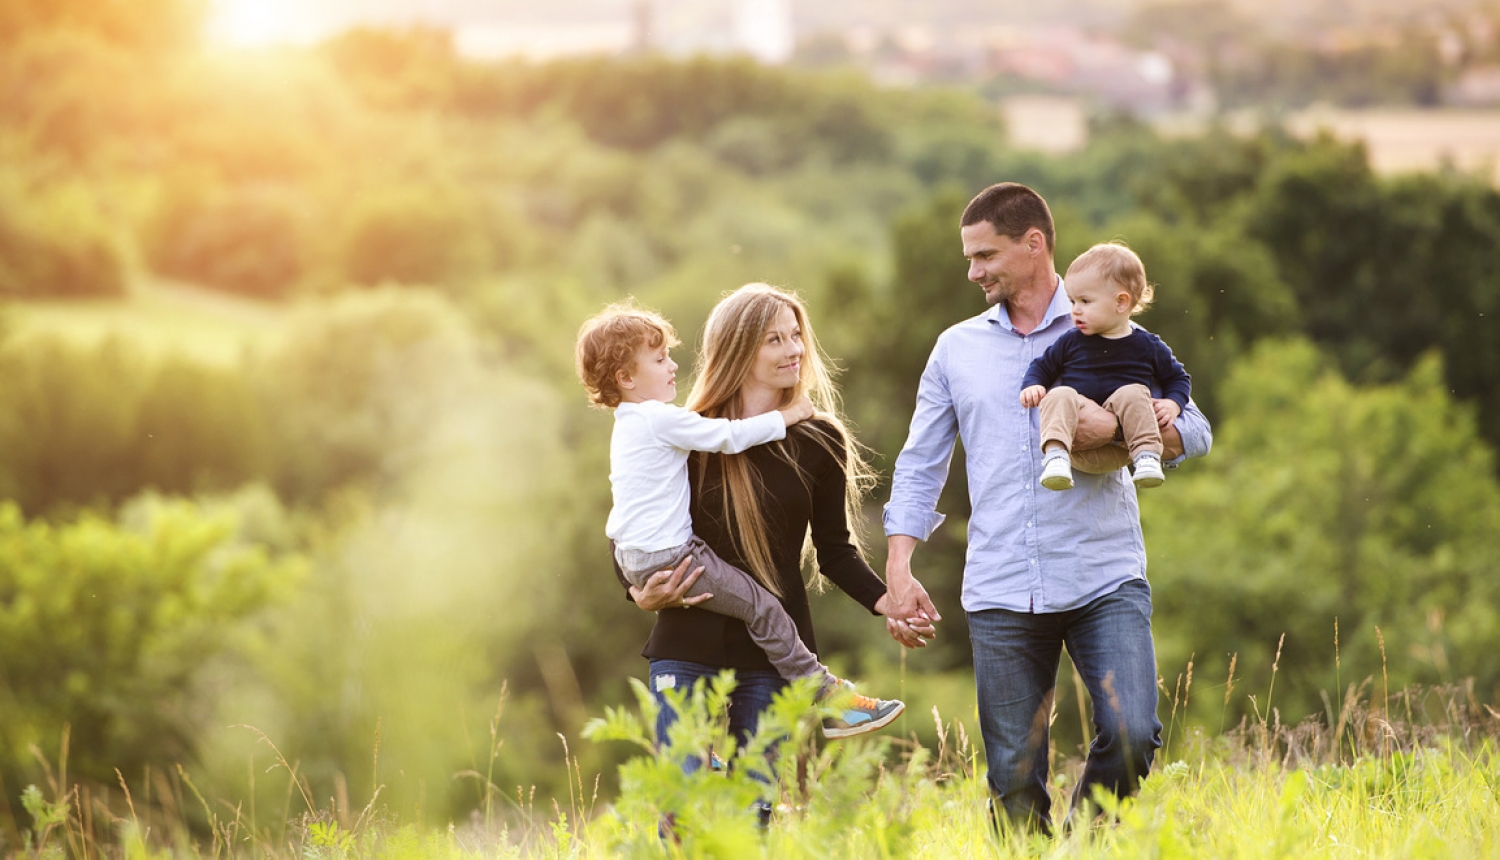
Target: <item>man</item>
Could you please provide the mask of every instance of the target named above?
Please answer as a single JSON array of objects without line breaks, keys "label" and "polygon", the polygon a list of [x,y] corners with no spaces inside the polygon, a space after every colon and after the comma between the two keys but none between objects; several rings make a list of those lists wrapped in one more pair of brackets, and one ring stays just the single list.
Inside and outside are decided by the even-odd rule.
[{"label": "man", "polygon": [[[1150,622],[1151,600],[1135,490],[1124,470],[1104,475],[1078,474],[1076,489],[1062,494],[1041,488],[1038,410],[1019,406],[1020,381],[1031,362],[1072,326],[1069,303],[1053,261],[1055,228],[1045,200],[1026,186],[1006,182],[986,188],[968,204],[960,226],[969,279],[981,286],[990,309],[940,334],[923,374],[907,441],[896,462],[891,498],[883,517],[889,544],[886,577],[893,605],[887,619],[892,636],[916,647],[939,615],[911,570],[913,551],[945,518],[935,510],[957,438],[963,440],[972,508],[962,594],[971,634],[982,737],[986,748],[992,808],[1013,823],[1049,831],[1048,726],[1062,649],[1065,645],[1092,698],[1095,736],[1073,803],[1088,802],[1097,786],[1119,797],[1131,794],[1149,771],[1162,729],[1156,714],[1156,667]],[[1186,456],[1203,456],[1211,445],[1211,429],[1192,402],[1162,435],[1169,468]],[[1075,447],[1085,450],[1110,443],[1119,427],[1116,418],[1096,405],[1081,416]]]}]

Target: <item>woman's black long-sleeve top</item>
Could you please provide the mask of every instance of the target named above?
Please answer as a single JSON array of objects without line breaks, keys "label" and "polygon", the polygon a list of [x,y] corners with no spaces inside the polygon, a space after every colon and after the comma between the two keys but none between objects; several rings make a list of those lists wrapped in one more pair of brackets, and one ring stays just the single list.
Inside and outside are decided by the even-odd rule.
[{"label": "woman's black long-sleeve top", "polygon": [[[818,652],[806,587],[801,573],[800,553],[810,525],[819,572],[872,612],[887,587],[859,554],[852,542],[844,506],[847,479],[841,434],[833,425],[815,419],[792,426],[784,442],[756,446],[743,454],[760,476],[759,508],[767,521],[767,540],[783,596],[781,600],[808,649]],[[741,621],[704,610],[672,608],[660,611],[642,655],[650,659],[675,659],[740,670],[755,669],[775,670]],[[692,492],[692,519],[695,533],[726,561],[746,570],[746,563],[734,543],[718,489],[722,482],[722,455],[694,454],[689,463]],[[802,467],[807,482],[772,449],[781,444]],[[814,432],[834,440],[835,456],[811,437]],[[705,461],[700,478],[700,457]],[[616,575],[626,584],[616,565]]]}]

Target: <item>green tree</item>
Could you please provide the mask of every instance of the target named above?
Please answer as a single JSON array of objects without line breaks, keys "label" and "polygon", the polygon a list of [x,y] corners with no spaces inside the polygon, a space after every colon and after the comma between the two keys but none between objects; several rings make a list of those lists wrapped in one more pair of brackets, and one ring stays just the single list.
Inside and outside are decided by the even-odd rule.
[{"label": "green tree", "polygon": [[1373,176],[1362,147],[1321,139],[1308,149],[1277,160],[1269,167],[1246,212],[1247,233],[1271,250],[1283,280],[1295,290],[1302,331],[1338,356],[1345,373],[1358,380],[1385,381],[1405,372],[1430,348],[1442,351],[1449,383],[1460,397],[1474,398],[1482,410],[1482,430],[1491,443],[1500,438],[1500,408],[1488,394],[1499,380],[1500,356],[1489,315],[1500,301],[1500,279],[1489,261],[1490,251],[1500,239],[1500,193],[1473,179],[1450,175],[1414,176],[1385,180]]},{"label": "green tree", "polygon": [[191,496],[204,493],[229,491],[267,478],[275,454],[268,449],[268,421],[253,380],[240,366],[218,369],[176,355],[160,361],[141,393],[133,458],[138,477],[133,492],[148,488],[174,495]]},{"label": "green tree", "polygon": [[262,400],[245,369],[209,367],[179,355],[150,359],[136,341],[113,337],[96,346],[77,345],[55,335],[15,335],[0,345],[0,443],[0,497],[14,500],[27,515],[52,514],[91,505],[113,506],[148,489],[185,493],[228,490],[264,477],[271,468]]},{"label": "green tree", "polygon": [[117,502],[142,489],[131,461],[138,436],[139,403],[149,374],[143,354],[130,343],[114,338],[93,349],[78,348],[55,336],[15,337],[0,345],[0,425],[0,498],[14,499],[29,516],[69,506]]},{"label": "green tree", "polygon": [[119,231],[110,225],[95,194],[78,183],[35,188],[0,175],[0,298],[40,298],[117,297],[125,293],[127,268],[125,242]]},{"label": "green tree", "polygon": [[354,90],[368,103],[379,108],[429,108],[446,106],[452,98],[460,62],[450,31],[429,27],[416,26],[404,29],[356,27],[339,34],[322,45],[321,50]]},{"label": "green tree", "polygon": [[432,188],[384,186],[358,201],[345,213],[341,244],[338,253],[338,269],[352,283],[373,286],[388,282],[411,285],[450,285],[479,273],[488,265],[490,249],[474,203],[455,192]]},{"label": "green tree", "polygon": [[269,299],[289,296],[310,268],[311,207],[304,196],[286,187],[250,186],[226,192],[204,201],[180,200],[162,215],[154,236],[152,252],[156,268],[164,274],[224,290]]},{"label": "green tree", "polygon": [[377,487],[400,478],[428,440],[437,415],[470,385],[481,364],[479,345],[468,323],[451,304],[435,293],[388,289],[345,296],[324,305],[310,306],[294,320],[283,345],[257,368],[272,447],[278,453],[273,480],[284,499],[314,502],[330,492],[352,484]]},{"label": "green tree", "polygon": [[[1143,496],[1141,505],[1157,611],[1160,670],[1170,679],[1195,659],[1193,713],[1211,725],[1220,718],[1230,655],[1237,655],[1234,688],[1281,712],[1285,723],[1323,712],[1322,694],[1337,702],[1346,686],[1374,678],[1376,696],[1414,684],[1439,684],[1473,678],[1481,701],[1500,692],[1500,672],[1484,655],[1500,627],[1500,590],[1491,574],[1496,534],[1500,534],[1500,486],[1496,485],[1492,450],[1479,437],[1472,410],[1454,402],[1442,384],[1441,361],[1430,355],[1398,382],[1377,387],[1354,388],[1306,340],[1265,341],[1234,369],[1223,387],[1225,417],[1217,424],[1213,454],[1176,472],[1165,491]],[[1272,701],[1273,665],[1283,635]]]}]

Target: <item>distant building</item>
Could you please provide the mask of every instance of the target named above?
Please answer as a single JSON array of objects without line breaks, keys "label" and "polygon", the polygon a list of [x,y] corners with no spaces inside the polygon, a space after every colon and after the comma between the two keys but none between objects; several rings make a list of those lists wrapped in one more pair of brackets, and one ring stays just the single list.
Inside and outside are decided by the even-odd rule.
[{"label": "distant building", "polygon": [[1468,69],[1448,88],[1445,94],[1445,102],[1450,105],[1468,107],[1488,107],[1500,105],[1500,66],[1482,66]]},{"label": "distant building", "polygon": [[697,54],[746,54],[766,64],[780,64],[789,60],[795,51],[795,30],[790,0],[651,0],[649,7],[650,47],[675,57]]},{"label": "distant building", "polygon": [[1177,83],[1173,61],[1163,53],[1137,51],[1112,38],[1092,35],[1070,27],[1052,27],[1010,31],[999,34],[990,42],[986,53],[989,73],[1013,76],[1045,84],[1059,91],[1091,95],[1107,105],[1142,113],[1156,113],[1172,108],[1181,88]]}]

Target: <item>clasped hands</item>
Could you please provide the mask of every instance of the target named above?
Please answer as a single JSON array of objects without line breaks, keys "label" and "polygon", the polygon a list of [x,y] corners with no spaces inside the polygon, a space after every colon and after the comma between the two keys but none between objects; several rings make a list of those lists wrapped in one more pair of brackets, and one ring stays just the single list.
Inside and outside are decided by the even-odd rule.
[{"label": "clasped hands", "polygon": [[925,589],[916,579],[908,577],[904,582],[904,587],[898,588],[888,582],[890,589],[875,605],[875,610],[885,616],[887,631],[892,638],[907,648],[917,648],[926,647],[927,641],[936,638],[936,624],[941,618]]}]

